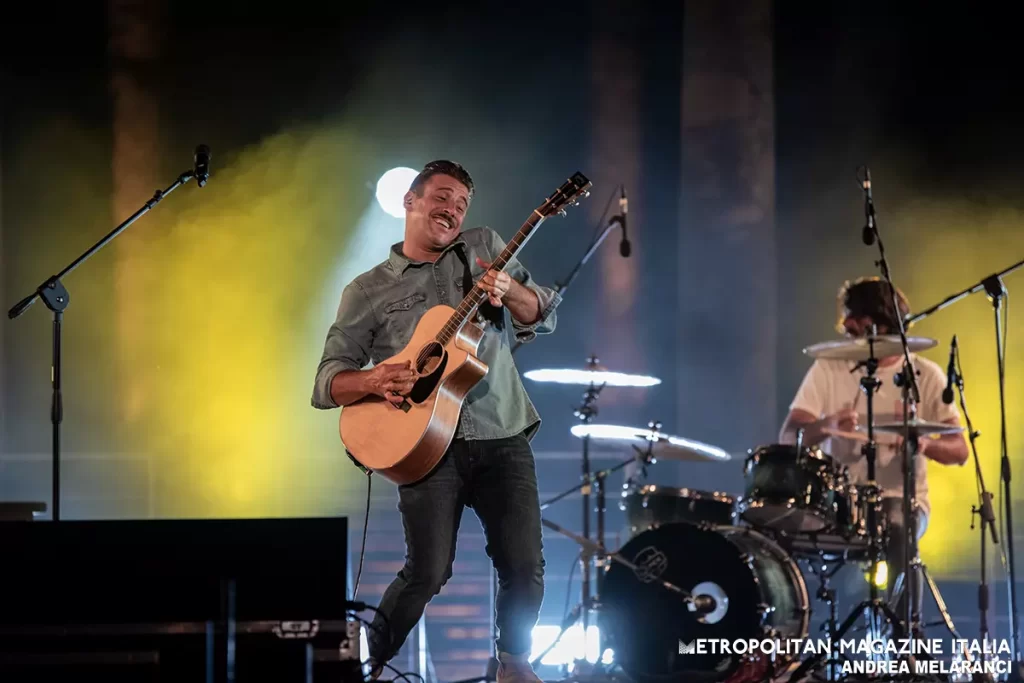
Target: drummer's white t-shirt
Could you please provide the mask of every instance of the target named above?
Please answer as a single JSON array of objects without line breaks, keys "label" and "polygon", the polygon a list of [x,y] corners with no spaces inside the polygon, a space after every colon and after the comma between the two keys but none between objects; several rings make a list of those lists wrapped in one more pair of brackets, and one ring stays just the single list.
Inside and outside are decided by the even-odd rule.
[{"label": "drummer's white t-shirt", "polygon": [[[856,365],[854,361],[816,359],[808,371],[790,407],[811,413],[820,419],[850,406],[857,410],[860,430],[867,434],[867,397],[859,382],[867,374],[863,367],[851,372]],[[912,353],[911,360],[916,369],[920,401],[917,407],[917,420],[944,421],[959,417],[955,402],[947,405],[941,400],[947,381],[946,372],[935,362]],[[903,489],[902,453],[895,448],[899,436],[894,434],[875,432],[877,446],[876,479],[885,497],[901,498]],[[894,376],[902,367],[900,363],[879,368],[875,377],[882,383],[875,393],[873,410],[876,424],[886,422],[903,422],[902,390],[895,385]],[[832,437],[821,443],[821,449],[849,468],[851,482],[862,483],[867,481],[867,460],[862,454],[863,441]],[[926,457],[917,454],[914,459],[918,503],[926,515],[930,513],[928,494]]]}]

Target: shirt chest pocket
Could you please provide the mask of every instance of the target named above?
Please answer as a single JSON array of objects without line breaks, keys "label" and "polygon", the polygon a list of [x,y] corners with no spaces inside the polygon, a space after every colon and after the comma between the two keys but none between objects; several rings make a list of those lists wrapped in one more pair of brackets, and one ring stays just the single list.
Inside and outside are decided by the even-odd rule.
[{"label": "shirt chest pocket", "polygon": [[379,350],[387,356],[393,355],[402,349],[411,338],[417,324],[426,311],[426,296],[422,291],[392,299],[383,306],[384,332],[376,339],[376,344]]},{"label": "shirt chest pocket", "polygon": [[411,311],[424,308],[422,304],[426,301],[426,296],[422,293],[415,293],[393,301],[385,305],[384,311],[387,316],[398,315],[400,316]]}]

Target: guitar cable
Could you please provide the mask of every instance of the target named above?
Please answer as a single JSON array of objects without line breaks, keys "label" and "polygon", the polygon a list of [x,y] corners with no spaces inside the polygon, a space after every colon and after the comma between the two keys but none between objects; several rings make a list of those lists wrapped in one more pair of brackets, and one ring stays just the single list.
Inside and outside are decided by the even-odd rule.
[{"label": "guitar cable", "polygon": [[359,559],[359,563],[352,596],[352,600],[355,601],[357,597],[364,560],[371,500],[372,476],[372,471],[368,470],[366,472],[367,481],[366,504],[364,519],[364,526],[361,543]]}]

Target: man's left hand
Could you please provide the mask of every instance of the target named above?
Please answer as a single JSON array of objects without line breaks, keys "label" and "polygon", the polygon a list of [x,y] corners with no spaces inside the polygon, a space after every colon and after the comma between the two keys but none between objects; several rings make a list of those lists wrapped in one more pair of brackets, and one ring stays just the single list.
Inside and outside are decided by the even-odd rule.
[{"label": "man's left hand", "polygon": [[508,293],[512,285],[512,279],[508,273],[501,271],[491,269],[491,263],[485,262],[478,257],[476,259],[477,265],[488,270],[483,277],[477,282],[477,286],[487,293],[490,303],[497,307],[502,306],[503,299]]}]

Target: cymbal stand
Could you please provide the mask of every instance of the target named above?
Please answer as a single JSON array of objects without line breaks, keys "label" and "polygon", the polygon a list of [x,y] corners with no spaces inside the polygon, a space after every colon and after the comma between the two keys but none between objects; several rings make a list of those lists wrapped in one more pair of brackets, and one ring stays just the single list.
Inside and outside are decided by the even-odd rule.
[{"label": "cymbal stand", "polygon": [[[866,371],[859,383],[866,396],[867,424],[867,442],[862,445],[862,453],[867,460],[868,482],[864,489],[867,493],[870,503],[867,508],[869,547],[872,571],[875,572],[884,552],[878,532],[877,516],[880,511],[878,486],[876,480],[876,457],[877,447],[874,430],[874,395],[881,383],[876,376],[878,365],[874,347],[877,331],[872,329],[872,336],[868,339],[869,358],[862,363]],[[881,631],[880,614],[895,626],[900,622],[898,616],[879,596],[875,580],[870,580],[870,597],[854,607],[832,638],[832,642],[838,642],[849,631],[860,616],[866,613],[868,617],[868,628],[872,639],[878,639]],[[803,662],[791,675],[789,683],[797,683],[810,672],[820,666],[826,653],[819,652]]]},{"label": "cymbal stand", "polygon": [[[592,480],[590,470],[589,450],[590,438],[589,433],[582,436],[581,485],[578,489],[582,491],[582,532],[585,539],[590,540],[590,496]],[[581,588],[583,596],[582,622],[584,647],[586,647],[589,622],[589,613],[592,606],[590,573],[591,555],[585,546],[581,555]],[[605,384],[596,385],[592,382],[584,393],[582,404],[574,411],[574,415],[584,424],[590,424],[598,413],[596,402]],[[599,370],[599,359],[592,355],[588,360],[587,369],[594,371]],[[603,548],[603,529],[599,529],[599,545]],[[603,495],[603,482],[599,491]],[[603,523],[603,509],[600,518]]]},{"label": "cymbal stand", "polygon": [[[591,610],[600,607],[599,600],[602,575],[600,568],[605,567],[608,558],[628,564],[625,560],[607,552],[604,545],[605,481],[609,475],[639,460],[644,467],[653,461],[653,440],[645,452],[634,446],[638,455],[624,460],[612,467],[585,476],[583,482],[541,503],[541,511],[574,493],[586,490],[593,484],[597,493],[597,541],[592,540],[585,535],[578,536],[549,521],[542,518],[542,524],[575,540],[582,547],[581,556],[586,557],[595,556],[598,568],[597,577],[597,592],[592,595],[589,590],[583,590],[581,600],[567,615],[560,627],[560,632],[548,647],[534,658],[531,664],[535,667],[550,650],[554,648],[566,631],[579,619],[583,618],[584,636],[584,644],[586,644],[587,613]],[[602,653],[599,640],[599,660]]]},{"label": "cymbal stand", "polygon": [[[824,625],[829,641],[834,644],[838,642],[837,638],[838,620],[838,603],[836,591],[830,587],[830,579],[845,565],[845,561],[838,561],[829,569],[822,551],[821,557],[813,559],[807,559],[806,564],[819,580],[819,587],[815,597],[829,606],[829,616]],[[831,683],[837,681],[841,670],[837,653],[833,651],[826,663],[826,680]]]},{"label": "cymbal stand", "polygon": [[904,430],[901,456],[903,465],[903,516],[905,528],[904,543],[904,565],[902,572],[906,598],[903,602],[902,619],[906,629],[906,638],[919,638],[922,631],[920,610],[921,606],[917,597],[921,591],[918,571],[921,566],[918,554],[917,529],[918,508],[916,494],[916,464],[915,459],[918,455],[918,432],[909,425],[916,417],[916,404],[911,401],[910,392],[911,384],[916,373],[912,365],[905,361],[902,370],[895,375],[895,384],[902,389],[903,420]]}]

